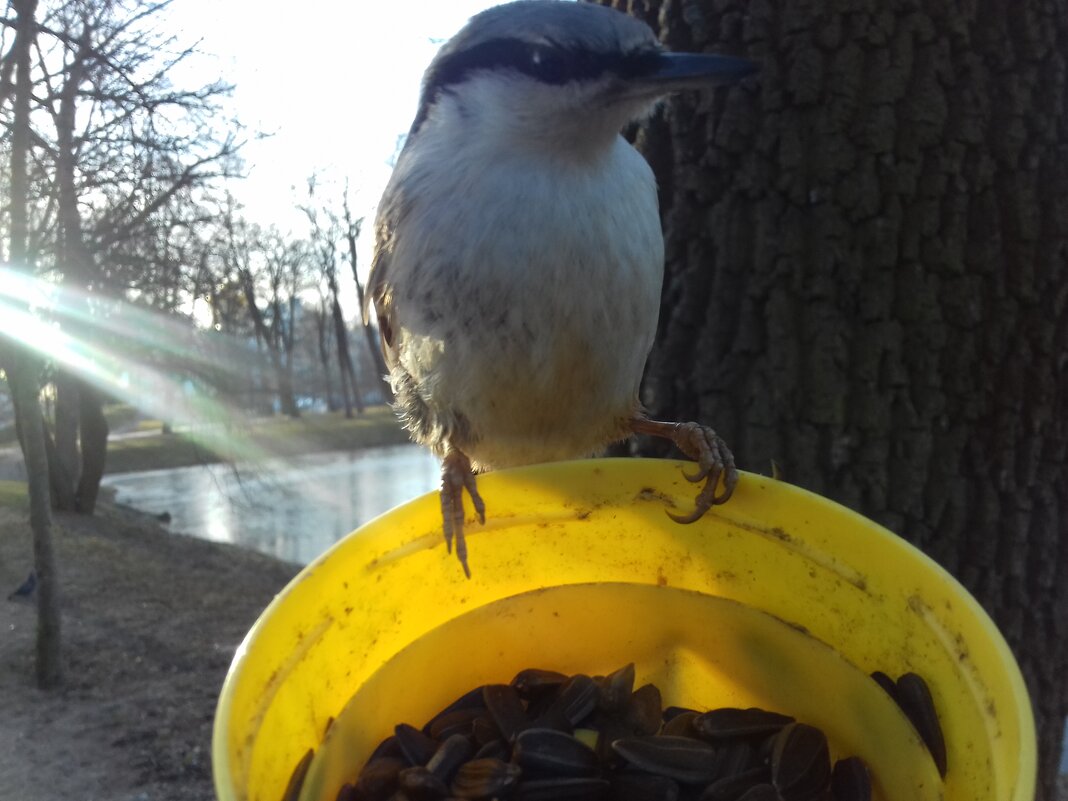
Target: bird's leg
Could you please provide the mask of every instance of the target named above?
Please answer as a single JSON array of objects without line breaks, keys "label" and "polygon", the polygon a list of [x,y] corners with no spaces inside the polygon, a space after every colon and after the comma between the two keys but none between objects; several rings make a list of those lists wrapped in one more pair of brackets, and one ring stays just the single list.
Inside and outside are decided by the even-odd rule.
[{"label": "bird's leg", "polygon": [[452,551],[452,540],[455,535],[457,556],[462,565],[466,576],[470,578],[471,574],[467,562],[467,552],[463,529],[464,520],[463,501],[463,492],[465,488],[471,499],[480,523],[485,523],[485,507],[477,489],[475,476],[469,458],[462,452],[449,446],[442,461],[440,498],[444,527],[444,533],[448,551]]},{"label": "bird's leg", "polygon": [[[687,456],[697,462],[697,470],[694,474],[683,473],[686,479],[694,483],[705,480],[705,484],[697,497],[695,510],[686,516],[668,513],[670,517],[680,523],[690,523],[699,519],[713,505],[725,503],[731,496],[739,478],[732,454],[722,439],[709,427],[692,422],[688,423],[658,422],[637,415],[631,422],[631,427],[635,434],[644,434],[669,439]],[[717,494],[717,489],[722,476],[724,489]]]}]

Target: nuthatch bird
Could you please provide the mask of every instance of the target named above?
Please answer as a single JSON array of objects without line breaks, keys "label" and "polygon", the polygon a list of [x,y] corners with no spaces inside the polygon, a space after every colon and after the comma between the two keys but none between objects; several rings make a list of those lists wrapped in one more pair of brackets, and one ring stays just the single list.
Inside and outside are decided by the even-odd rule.
[{"label": "nuthatch bird", "polygon": [[463,490],[468,492],[480,522],[486,517],[474,474],[483,470],[587,456],[636,433],[668,438],[699,465],[689,480],[704,483],[691,514],[674,518],[688,523],[730,497],[738,478],[731,452],[712,429],[698,424],[650,421],[639,403],[639,386],[656,331],[663,276],[664,251],[655,181],[650,166],[619,133],[627,123],[648,114],[659,99],[676,90],[706,87],[752,72],[749,61],[711,54],[674,54],[664,51],[648,25],[604,6],[553,0],[523,0],[482,11],[441,48],[425,73],[418,112],[377,211],[375,248],[363,315],[374,303],[397,409],[413,439],[442,457],[441,499],[445,537],[470,577],[464,534]]}]

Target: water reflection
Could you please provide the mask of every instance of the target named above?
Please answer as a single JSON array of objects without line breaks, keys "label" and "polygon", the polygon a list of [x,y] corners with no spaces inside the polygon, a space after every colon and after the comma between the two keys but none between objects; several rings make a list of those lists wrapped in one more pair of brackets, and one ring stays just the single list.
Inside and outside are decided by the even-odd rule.
[{"label": "water reflection", "polygon": [[106,476],[103,483],[116,489],[118,501],[151,514],[170,513],[169,529],[206,539],[243,545],[289,561],[306,564],[354,528],[393,507],[436,488],[438,481],[438,462],[424,450],[409,444],[350,452],[321,453],[264,462],[253,466],[209,465]]}]

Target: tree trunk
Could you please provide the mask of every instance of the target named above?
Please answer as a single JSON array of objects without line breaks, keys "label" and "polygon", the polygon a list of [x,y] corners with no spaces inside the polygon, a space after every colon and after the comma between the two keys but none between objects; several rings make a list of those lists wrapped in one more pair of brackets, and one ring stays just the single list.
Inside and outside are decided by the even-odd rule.
[{"label": "tree trunk", "polygon": [[[107,428],[104,423],[104,438],[100,440],[98,430],[86,431],[87,408],[95,402],[99,414],[99,396],[83,379],[61,367],[56,378],[55,453],[57,463],[53,469],[53,498],[57,509],[92,514],[106,456]],[[79,43],[78,53],[70,64],[70,71],[62,85],[56,117],[56,176],[59,231],[57,245],[57,261],[65,285],[83,291],[89,285],[93,261],[86,248],[75,173],[78,156],[74,133],[79,89],[84,79],[88,34]],[[82,304],[81,315],[69,310],[64,325],[75,337],[86,338],[94,336],[89,327],[81,324],[80,318],[88,318],[92,313],[88,302],[80,297],[77,291],[68,295]],[[96,418],[89,413],[90,425]]]},{"label": "tree trunk", "polygon": [[79,383],[73,374],[61,367],[57,372],[55,380],[56,399],[55,404],[54,447],[49,455],[55,458],[50,460],[54,506],[60,510],[71,511],[75,509],[75,489],[81,474],[81,457],[78,445],[79,411]]},{"label": "tree trunk", "polygon": [[80,403],[79,407],[81,436],[82,472],[77,486],[76,497],[76,510],[84,515],[94,513],[100,485],[105,469],[109,427],[103,412],[103,399],[99,391],[87,383],[82,384],[79,394]]},{"label": "tree trunk", "polygon": [[[331,282],[332,300],[332,316],[337,347],[337,352],[342,383],[347,386],[355,402],[357,413],[364,414],[364,404],[351,356],[348,341],[347,332],[341,307],[339,302],[336,282]],[[351,418],[351,409],[346,407],[346,417]]]},{"label": "tree trunk", "polygon": [[278,395],[282,413],[293,418],[299,418],[300,414],[294,391],[292,360],[283,362],[279,357],[275,365]]},{"label": "tree trunk", "polygon": [[57,568],[52,540],[49,470],[45,445],[45,432],[39,398],[37,375],[40,367],[36,357],[26,350],[14,347],[5,362],[20,435],[20,442],[27,474],[30,509],[30,525],[33,536],[34,566],[37,582],[35,590],[37,605],[36,662],[35,672],[38,686],[44,689],[54,688],[62,683],[61,622]]},{"label": "tree trunk", "polygon": [[[379,380],[379,386],[384,398],[387,402],[392,401],[393,395],[388,379],[389,371],[385,363],[384,356],[375,328],[369,321],[362,325],[367,346],[373,360]],[[359,233],[362,221],[354,221],[349,210],[346,197],[344,208],[344,214],[347,227],[346,237],[348,246],[350,265],[357,292],[358,305],[362,311],[364,304],[364,289],[358,275],[358,264],[356,243]]]},{"label": "tree trunk", "polygon": [[[330,365],[330,360],[327,346],[326,325],[327,312],[325,298],[321,298],[320,307],[316,316],[316,328],[318,351],[323,372],[325,387],[325,397],[328,411],[336,411],[337,405],[333,392]],[[346,417],[351,417],[351,409],[348,405],[348,400],[346,396]],[[342,380],[342,388],[344,391],[344,384]]]},{"label": "tree trunk", "polygon": [[[37,624],[35,673],[38,685],[43,688],[57,687],[62,681],[61,623],[56,562],[52,542],[51,503],[44,428],[38,390],[38,360],[28,349],[13,344],[5,361],[27,474],[31,530],[33,534],[34,567],[37,578]],[[17,15],[16,40],[12,47],[17,72],[10,149],[10,259],[15,268],[29,270],[27,255],[28,213],[27,165],[30,141],[30,102],[32,90],[30,71],[30,57],[36,30],[35,15],[38,0],[19,0],[12,5]]]},{"label": "tree trunk", "polygon": [[282,346],[279,341],[281,339],[276,328],[279,324],[277,318],[279,311],[276,304],[274,311],[275,321],[273,328],[268,328],[262,313],[256,303],[256,296],[251,276],[242,272],[242,288],[257,337],[267,348],[269,358],[276,378],[276,391],[282,413],[294,418],[300,417],[293,390],[291,358],[288,362],[283,360]]},{"label": "tree trunk", "polygon": [[741,466],[764,473],[780,464],[787,479],[856,509],[918,545],[960,579],[996,620],[1019,661],[1031,694],[1040,738],[1039,799],[1052,799],[1068,700],[1068,536],[1068,145],[1068,14],[1057,0],[989,0],[977,4],[812,0],[800,2],[615,0],[656,26],[669,49],[745,53],[761,61],[760,75],[704,98],[679,97],[644,126],[637,141],[657,172],[666,237],[666,274],[659,335],[649,362],[644,400],[655,416],[707,421],[731,444]]}]

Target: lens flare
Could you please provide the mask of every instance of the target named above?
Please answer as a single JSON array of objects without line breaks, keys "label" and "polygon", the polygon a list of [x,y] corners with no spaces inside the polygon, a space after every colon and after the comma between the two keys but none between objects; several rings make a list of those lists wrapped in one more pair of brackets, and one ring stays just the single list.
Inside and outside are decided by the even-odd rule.
[{"label": "lens flare", "polygon": [[126,301],[108,298],[53,283],[7,267],[0,267],[0,333],[98,388],[107,396],[126,403],[147,415],[173,425],[178,432],[225,461],[256,462],[278,455],[254,443],[247,430],[251,412],[233,402],[234,388],[245,389],[254,369],[262,369],[264,360],[252,340],[245,341],[213,330],[199,329],[188,319],[146,309]]}]

